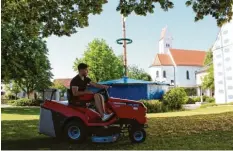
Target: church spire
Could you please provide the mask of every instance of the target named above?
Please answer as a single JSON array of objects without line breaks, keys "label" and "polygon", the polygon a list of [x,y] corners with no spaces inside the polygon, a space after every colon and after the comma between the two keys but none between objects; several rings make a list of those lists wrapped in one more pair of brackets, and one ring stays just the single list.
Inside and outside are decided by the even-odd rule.
[{"label": "church spire", "polygon": [[159,42],[159,52],[160,54],[164,54],[168,53],[169,48],[172,48],[172,40],[173,40],[172,36],[168,30],[168,26],[167,25],[162,29]]}]

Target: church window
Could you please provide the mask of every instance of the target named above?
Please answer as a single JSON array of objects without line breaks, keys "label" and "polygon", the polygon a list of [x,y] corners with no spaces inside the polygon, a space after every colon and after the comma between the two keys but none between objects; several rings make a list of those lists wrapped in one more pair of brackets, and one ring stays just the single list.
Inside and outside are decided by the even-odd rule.
[{"label": "church window", "polygon": [[229,33],[228,32],[228,30],[226,30],[222,33],[225,34]]},{"label": "church window", "polygon": [[228,61],[226,62],[230,61],[230,57],[228,57],[224,59],[226,60],[224,61]]},{"label": "church window", "polygon": [[221,58],[221,54],[220,54],[215,57],[217,58]]},{"label": "church window", "polygon": [[163,78],[166,78],[166,71],[163,71]]},{"label": "church window", "polygon": [[232,78],[233,77],[229,76],[228,75],[227,80],[232,80]]},{"label": "church window", "polygon": [[189,71],[186,71],[186,79],[189,80],[190,79],[189,75]]},{"label": "church window", "polygon": [[227,39],[223,41],[225,42],[223,43],[228,43],[229,41],[229,39]]},{"label": "church window", "polygon": [[159,76],[159,71],[156,71],[156,78],[160,77]]},{"label": "church window", "polygon": [[217,66],[219,67],[223,64],[220,63],[218,63]]},{"label": "church window", "polygon": [[233,68],[230,67],[226,68],[227,71],[231,71],[232,69]]},{"label": "church window", "polygon": [[218,84],[223,84],[223,81],[218,81]]},{"label": "church window", "polygon": [[166,44],[166,47],[170,47],[170,44]]},{"label": "church window", "polygon": [[224,93],[224,90],[220,89],[219,92],[220,93]]},{"label": "church window", "polygon": [[233,97],[233,95],[228,95],[228,99],[232,99]]},{"label": "church window", "polygon": [[229,47],[228,49],[227,47],[224,51],[227,53],[230,51]]}]

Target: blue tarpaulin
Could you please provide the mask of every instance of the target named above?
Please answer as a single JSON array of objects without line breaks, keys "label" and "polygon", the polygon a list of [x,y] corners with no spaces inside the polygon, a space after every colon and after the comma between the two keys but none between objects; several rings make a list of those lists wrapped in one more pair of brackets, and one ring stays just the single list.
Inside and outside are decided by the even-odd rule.
[{"label": "blue tarpaulin", "polygon": [[[125,77],[124,77],[120,79],[107,81],[99,82],[99,84],[109,85],[112,86],[109,90],[108,88],[109,95],[112,97],[120,98],[133,100],[150,99],[161,99],[162,96],[168,87],[168,84],[152,82],[153,81],[147,81],[132,79]],[[97,90],[93,88],[89,88],[93,91],[95,91]]]},{"label": "blue tarpaulin", "polygon": [[164,85],[164,83],[158,83],[150,81],[139,80],[133,79],[126,77],[122,77],[124,78],[114,80],[99,82],[99,84],[113,85],[116,84],[159,84],[157,85],[161,84]]}]

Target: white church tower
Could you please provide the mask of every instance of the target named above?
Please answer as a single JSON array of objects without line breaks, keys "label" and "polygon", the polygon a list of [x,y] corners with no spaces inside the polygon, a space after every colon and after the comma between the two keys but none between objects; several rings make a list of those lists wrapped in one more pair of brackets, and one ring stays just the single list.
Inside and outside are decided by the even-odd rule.
[{"label": "white church tower", "polygon": [[215,99],[217,104],[221,104],[233,102],[233,19],[228,23],[224,24],[220,29],[217,39],[214,44],[213,49],[212,47],[213,55],[214,72],[215,86]]},{"label": "white church tower", "polygon": [[159,42],[159,54],[167,54],[169,50],[169,48],[172,48],[172,40],[173,40],[172,36],[169,31],[167,27],[167,26],[163,28],[161,34]]}]

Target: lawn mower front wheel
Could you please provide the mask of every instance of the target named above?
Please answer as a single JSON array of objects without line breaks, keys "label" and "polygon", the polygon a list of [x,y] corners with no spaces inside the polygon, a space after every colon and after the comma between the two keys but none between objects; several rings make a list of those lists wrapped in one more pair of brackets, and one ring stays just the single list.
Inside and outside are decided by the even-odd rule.
[{"label": "lawn mower front wheel", "polygon": [[81,143],[82,142],[85,140],[86,140],[87,136],[87,132],[86,127],[82,122],[78,121],[69,121],[71,122],[67,123],[64,129],[64,134],[65,136],[69,141]]},{"label": "lawn mower front wheel", "polygon": [[142,128],[131,128],[133,129],[129,130],[129,137],[132,143],[141,143],[145,141],[146,137],[146,133],[144,129]]}]

